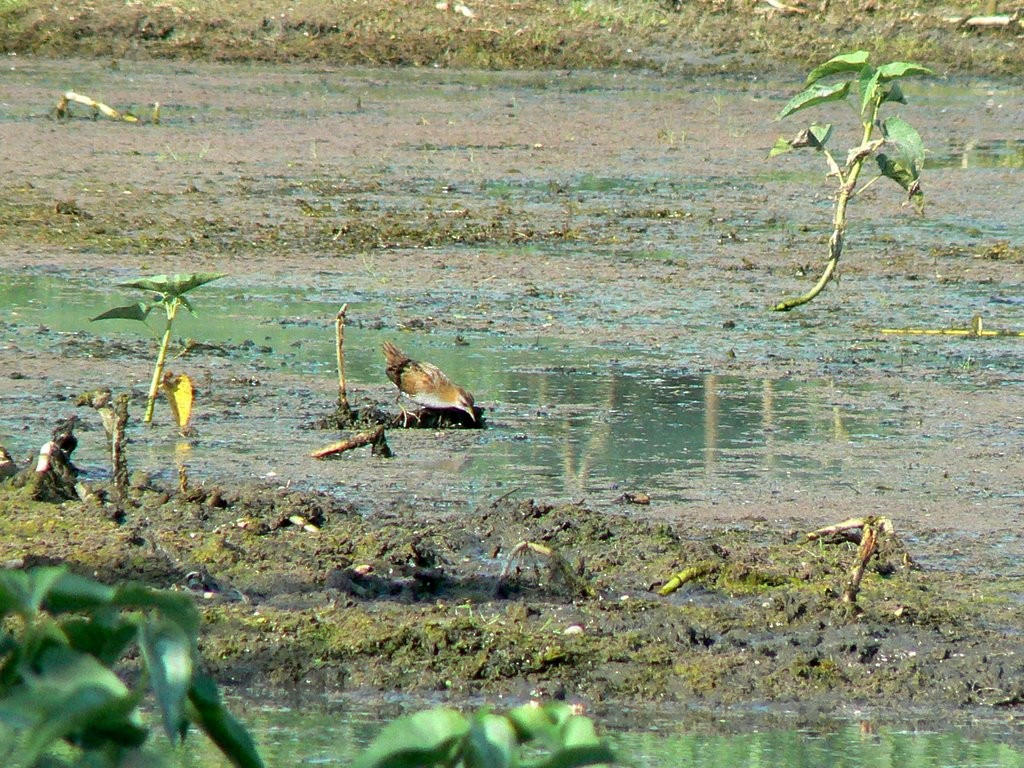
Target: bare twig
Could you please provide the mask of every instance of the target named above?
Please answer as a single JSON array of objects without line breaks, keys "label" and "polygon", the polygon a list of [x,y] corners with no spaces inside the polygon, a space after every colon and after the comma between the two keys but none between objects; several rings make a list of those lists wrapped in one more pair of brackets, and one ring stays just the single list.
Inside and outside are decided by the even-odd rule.
[{"label": "bare twig", "polygon": [[864,525],[861,542],[858,550],[857,557],[848,582],[843,591],[842,602],[852,605],[856,602],[860,586],[867,564],[877,549],[878,539],[881,527],[877,521],[871,521]]},{"label": "bare twig", "polygon": [[330,457],[361,446],[372,445],[374,455],[390,456],[391,452],[386,442],[384,425],[377,425],[376,427],[340,441],[335,442],[315,451],[310,454],[313,458],[322,459]]},{"label": "bare twig", "polygon": [[344,329],[348,303],[342,306],[337,315],[336,322],[336,349],[339,393],[338,398],[338,406],[343,416],[348,417],[350,413],[350,407],[347,396],[347,390],[344,366]]}]

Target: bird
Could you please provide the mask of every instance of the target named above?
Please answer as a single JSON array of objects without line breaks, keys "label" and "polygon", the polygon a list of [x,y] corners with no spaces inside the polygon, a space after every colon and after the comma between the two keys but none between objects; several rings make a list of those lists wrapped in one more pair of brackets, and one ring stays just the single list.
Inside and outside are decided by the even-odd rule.
[{"label": "bird", "polygon": [[[456,384],[442,371],[436,366],[428,362],[417,361],[410,358],[389,341],[384,341],[383,350],[387,365],[386,372],[388,377],[399,389],[399,399],[403,393],[414,402],[429,409],[456,409],[467,413],[475,424],[477,420],[473,397],[467,390]],[[407,424],[408,413],[402,408]]]}]

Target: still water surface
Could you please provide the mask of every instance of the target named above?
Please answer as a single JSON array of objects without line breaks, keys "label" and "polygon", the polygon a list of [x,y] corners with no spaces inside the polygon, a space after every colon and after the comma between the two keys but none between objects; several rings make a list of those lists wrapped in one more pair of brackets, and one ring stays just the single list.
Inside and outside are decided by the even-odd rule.
[{"label": "still water surface", "polygon": [[[692,496],[694,473],[713,474],[720,483],[741,483],[753,478],[837,478],[850,471],[851,453],[821,449],[883,442],[904,434],[903,404],[880,393],[876,399],[866,387],[823,380],[770,380],[696,372],[627,347],[571,345],[541,337],[510,343],[502,337],[479,336],[466,348],[434,335],[408,340],[397,333],[354,327],[346,333],[348,380],[389,409],[395,409],[393,390],[384,377],[379,350],[383,338],[396,338],[413,355],[415,344],[444,369],[484,394],[489,429],[463,437],[465,452],[446,467],[451,480],[442,497],[481,501],[521,486],[556,497],[613,498],[618,490],[656,488],[661,499],[684,500]],[[313,447],[330,439],[304,429],[313,417],[330,411],[334,376],[333,320],[338,304],[311,293],[250,290],[243,295],[211,285],[193,299],[203,318],[184,317],[175,327],[183,339],[194,336],[216,347],[210,354],[201,349],[187,360],[200,391],[195,420],[199,435],[188,461],[192,473],[216,477],[236,470],[238,457],[245,457],[254,476],[282,476],[314,486],[330,480],[330,466],[283,455],[276,447],[300,436]],[[8,307],[8,337],[23,355],[59,348],[72,355],[125,357],[125,349],[107,349],[105,338],[131,345],[124,363],[141,395],[155,345],[141,324],[125,322],[90,323],[87,319],[127,299],[114,291],[100,290],[73,279],[21,274],[0,282],[0,306]],[[11,401],[0,410],[0,443],[19,453],[33,449],[27,442],[48,428],[49,410]],[[253,386],[250,402],[218,400],[219,380],[229,371],[258,380],[286,376],[284,385]],[[141,439],[137,448],[154,467],[172,467],[176,441]],[[96,441],[83,441],[77,457],[87,470],[103,476],[106,460]],[[373,298],[358,304],[361,316],[374,314]],[[42,393],[24,387],[23,397]],[[870,409],[857,399],[872,397]]]},{"label": "still water surface", "polygon": [[[725,722],[688,727],[683,714],[680,722],[661,721],[630,730],[601,728],[601,718],[595,718],[601,734],[609,739],[622,765],[655,768],[682,766],[690,768],[903,768],[1018,768],[1024,765],[1023,734],[1010,725],[967,726],[942,732],[924,731],[896,724],[834,723],[821,729],[778,729],[749,724],[742,727]],[[253,708],[244,713],[244,718],[253,730],[269,766],[347,766],[393,716],[345,711],[320,712],[313,709]],[[201,738],[194,739],[198,759],[186,763],[203,768],[219,764],[217,756]]]}]

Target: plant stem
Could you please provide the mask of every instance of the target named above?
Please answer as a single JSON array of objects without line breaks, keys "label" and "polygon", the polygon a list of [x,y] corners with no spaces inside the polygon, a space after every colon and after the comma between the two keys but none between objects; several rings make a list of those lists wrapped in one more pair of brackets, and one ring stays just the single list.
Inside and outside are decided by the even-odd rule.
[{"label": "plant stem", "polygon": [[348,303],[342,306],[337,315],[336,322],[336,350],[338,381],[338,405],[340,413],[343,418],[349,418],[351,413],[347,395],[344,354],[344,328]]},{"label": "plant stem", "polygon": [[[859,175],[866,157],[860,157],[852,163],[845,178],[840,174],[841,183],[834,210],[833,231],[829,241],[829,258],[823,271],[815,285],[803,295],[780,302],[771,308],[775,311],[788,311],[809,302],[818,296],[832,278],[841,255],[846,226],[846,214],[848,203],[854,192]],[[874,122],[880,103],[876,101],[871,110],[870,119],[862,124],[864,130],[861,146],[869,144],[874,128]]]},{"label": "plant stem", "polygon": [[179,302],[176,298],[166,305],[167,323],[160,345],[147,398],[147,404],[143,420],[144,424],[151,424],[156,400],[161,382],[172,330],[172,326]]}]

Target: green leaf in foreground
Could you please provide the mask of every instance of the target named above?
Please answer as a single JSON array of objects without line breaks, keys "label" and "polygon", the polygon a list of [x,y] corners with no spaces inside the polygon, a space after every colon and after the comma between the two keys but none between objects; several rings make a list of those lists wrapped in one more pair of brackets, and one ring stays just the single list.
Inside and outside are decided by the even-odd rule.
[{"label": "green leaf in foreground", "polygon": [[857,51],[838,55],[816,67],[809,73],[805,81],[805,87],[812,85],[819,80],[834,74],[849,72],[859,72],[868,63],[869,53],[863,49]]},{"label": "green leaf in foreground", "polygon": [[894,181],[908,191],[910,197],[921,195],[919,180],[925,157],[925,150],[919,134],[913,127],[899,117],[891,117],[882,123],[882,132],[886,141],[884,147],[891,151],[879,152],[876,159],[881,173]]},{"label": "green leaf in foreground", "polygon": [[439,708],[416,713],[397,720],[386,726],[370,746],[355,761],[352,768],[413,768],[417,766],[449,765],[470,729],[469,721],[455,709]]},{"label": "green leaf in foreground", "polygon": [[140,645],[168,738],[174,742],[184,737],[187,729],[187,720],[184,713],[186,699],[193,677],[193,647],[189,638],[178,624],[165,620],[154,620],[144,624]]},{"label": "green leaf in foreground", "polygon": [[467,768],[508,768],[516,764],[516,753],[517,743],[515,730],[507,718],[488,713],[481,713],[474,718],[467,736],[463,752],[464,762]]},{"label": "green leaf in foreground", "polygon": [[885,64],[880,66],[877,71],[881,81],[886,82],[895,79],[910,76],[922,76],[935,74],[932,69],[910,62],[899,61]]},{"label": "green leaf in foreground", "polygon": [[206,675],[196,672],[187,696],[191,705],[191,717],[231,762],[237,768],[264,768],[264,764],[250,735],[241,723],[234,718],[222,704],[215,682]]},{"label": "green leaf in foreground", "polygon": [[826,85],[816,83],[806,88],[794,96],[782,109],[776,119],[782,119],[798,111],[824,103],[844,100],[849,94],[851,84],[850,80]]},{"label": "green leaf in foreground", "polygon": [[138,303],[112,308],[90,319],[90,321],[95,321],[109,319],[132,320],[144,322],[153,308],[153,306],[142,302],[136,302]]},{"label": "green leaf in foreground", "polygon": [[27,572],[10,570],[0,571],[0,615],[17,614],[29,619],[38,613],[50,589],[65,573],[64,567],[46,567]]}]

